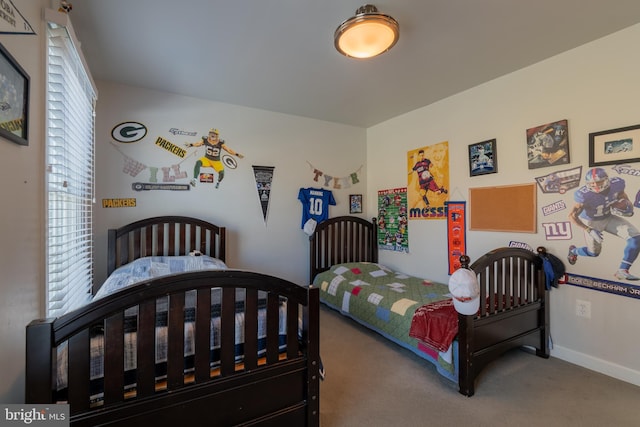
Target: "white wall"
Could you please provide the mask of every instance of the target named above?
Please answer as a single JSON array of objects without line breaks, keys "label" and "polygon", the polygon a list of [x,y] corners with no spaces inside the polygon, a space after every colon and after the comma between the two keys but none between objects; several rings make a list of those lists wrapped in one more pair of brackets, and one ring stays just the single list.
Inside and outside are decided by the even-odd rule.
[{"label": "white wall", "polygon": [[[229,227],[229,265],[276,274],[301,284],[307,282],[307,238],[299,228],[301,209],[296,190],[304,186],[316,186],[307,161],[327,173],[345,177],[363,164],[361,183],[350,189],[334,190],[339,205],[331,209],[332,216],[348,213],[348,194],[365,194],[366,217],[375,215],[377,190],[406,186],[406,151],[446,140],[450,143],[452,199],[466,199],[469,187],[530,182],[538,173],[527,170],[523,136],[526,128],[566,118],[570,127],[571,165],[587,165],[587,133],[638,123],[640,91],[636,80],[640,66],[637,42],[640,38],[640,25],[629,29],[367,130],[100,82],[97,129],[96,280],[105,278],[106,229],[149,215],[175,214],[196,215]],[[0,164],[4,179],[1,191],[0,294],[0,403],[18,403],[24,400],[24,332],[27,322],[44,314],[44,191],[45,27],[41,21],[42,7],[50,7],[50,1],[13,0],[38,35],[0,35],[0,41],[31,75],[29,147],[22,147],[0,138]],[[129,178],[121,172],[122,158],[109,142],[113,125],[130,120],[143,121],[153,133],[165,132],[169,125],[202,132],[216,125],[231,147],[247,155],[237,170],[229,172],[219,192],[203,185],[189,194],[132,193]],[[638,384],[640,350],[635,325],[639,323],[638,300],[567,286],[552,291],[552,332],[556,346],[552,354]],[[381,252],[382,261],[409,273],[446,281],[445,226],[443,221],[410,222],[411,253],[404,255]],[[543,244],[562,256],[566,245],[546,242],[543,235],[510,235],[502,233],[470,232],[467,243],[472,258],[511,240],[527,240],[532,246]],[[499,174],[468,178],[467,145],[494,137],[498,140]],[[269,217],[264,224],[251,171],[253,165],[276,166]],[[137,197],[138,208],[101,209],[101,198]],[[575,317],[575,299],[592,301],[592,319]],[[597,276],[594,266],[581,261],[569,271]],[[171,157],[154,147],[144,162],[162,162]],[[602,253],[617,265],[616,245]],[[550,201],[539,195],[539,206]],[[131,157],[139,155],[132,146]]]},{"label": "white wall", "polygon": [[[97,113],[96,150],[97,200],[95,215],[96,281],[104,281],[106,265],[106,233],[108,228],[120,226],[133,220],[156,215],[192,215],[228,228],[227,263],[231,267],[248,269],[276,275],[300,284],[308,283],[308,237],[301,229],[302,206],[297,197],[301,186],[331,189],[338,204],[329,210],[331,216],[348,214],[348,195],[365,193],[365,168],[359,173],[362,181],[348,188],[325,187],[323,179],[316,183],[310,164],[327,174],[338,177],[347,177],[365,164],[365,129],[242,107],[190,98],[98,81],[99,98]],[[124,155],[150,166],[169,166],[182,161],[181,170],[187,172],[188,178],[175,181],[185,185],[192,178],[194,161],[202,155],[182,159],[154,145],[160,136],[183,148],[185,142],[195,142],[212,127],[219,128],[221,138],[230,148],[243,154],[245,159],[237,159],[238,167],[233,169],[226,168],[224,178],[218,190],[211,184],[200,183],[189,191],[132,191],[132,182],[150,182],[148,169],[133,177],[122,172]],[[252,165],[275,167],[267,220],[265,224],[259,201]],[[138,121],[149,129],[147,136],[139,142],[124,144],[115,142],[111,137],[113,127],[126,121]],[[133,208],[102,208],[100,201],[106,198],[136,198],[137,206]],[[190,132],[197,132],[197,136],[177,136],[168,132],[171,127]]]},{"label": "white wall", "polygon": [[[534,182],[536,177],[582,165],[585,172],[588,165],[588,133],[640,124],[640,86],[637,81],[640,70],[640,24],[537,64],[368,129],[367,134],[367,212],[376,213],[376,194],[378,190],[406,186],[406,151],[449,140],[451,200],[467,200],[469,188]],[[640,300],[565,285],[551,292],[551,331],[555,346],[553,355],[640,385],[640,342],[637,338],[637,326],[640,321]],[[411,220],[409,224],[409,255],[381,250],[381,262],[409,273],[447,282],[446,221]],[[473,260],[492,248],[506,245],[512,240],[525,242],[534,247],[544,244],[551,253],[565,259],[569,244],[583,244],[577,229],[572,240],[546,241],[540,222],[567,221],[567,210],[550,217],[542,217],[540,207],[562,199],[571,207],[573,191],[563,195],[538,192],[538,234],[469,231],[467,237],[468,252]],[[569,121],[570,165],[529,170],[527,164],[525,131],[529,128],[564,119]],[[611,280],[620,260],[623,247],[621,239],[607,236],[602,254],[596,261],[581,258],[574,267],[567,264],[568,272]],[[475,177],[468,176],[468,145],[493,138],[497,139],[499,173]],[[586,319],[575,315],[576,298],[592,303],[592,318]],[[640,178],[625,176],[632,199],[640,185]],[[640,213],[631,220],[636,226],[640,225]],[[509,212],[496,212],[496,215],[509,215]],[[640,275],[638,266],[631,270]]]},{"label": "white wall", "polygon": [[30,75],[29,146],[21,146],[0,137],[0,168],[4,182],[0,188],[0,233],[1,237],[0,248],[0,335],[2,342],[0,348],[0,403],[18,403],[24,400],[25,326],[32,320],[42,315],[44,298],[44,254],[43,247],[44,211],[44,115],[44,78],[45,48],[43,34],[46,30],[41,20],[42,6],[48,6],[49,1],[17,0],[13,2],[37,34],[0,34],[0,42]]}]

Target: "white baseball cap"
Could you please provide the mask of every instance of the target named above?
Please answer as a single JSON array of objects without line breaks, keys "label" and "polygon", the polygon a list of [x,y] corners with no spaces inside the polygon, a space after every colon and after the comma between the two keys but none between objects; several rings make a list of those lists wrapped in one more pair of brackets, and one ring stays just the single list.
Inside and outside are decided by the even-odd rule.
[{"label": "white baseball cap", "polygon": [[314,233],[317,223],[316,219],[311,218],[306,221],[306,222],[303,227],[303,231],[308,235],[310,236]]},{"label": "white baseball cap", "polygon": [[477,279],[476,274],[473,270],[462,268],[458,268],[451,276],[449,280],[449,290],[453,298],[453,303],[455,308],[460,314],[467,315],[472,315],[476,314],[479,308],[479,297],[480,291]]}]

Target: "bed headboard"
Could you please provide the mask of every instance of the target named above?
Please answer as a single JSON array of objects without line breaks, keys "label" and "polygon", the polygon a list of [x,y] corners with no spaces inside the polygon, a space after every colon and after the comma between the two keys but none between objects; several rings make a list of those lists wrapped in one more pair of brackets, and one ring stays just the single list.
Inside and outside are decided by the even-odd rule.
[{"label": "bed headboard", "polygon": [[136,259],[147,256],[173,256],[186,255],[195,250],[199,251],[203,254],[225,261],[226,237],[226,229],[203,220],[181,216],[158,216],[137,221],[119,228],[108,230],[108,255],[107,274],[111,274],[115,269]]},{"label": "bed headboard", "polygon": [[350,262],[378,262],[378,250],[375,220],[369,221],[353,216],[339,216],[324,221],[318,224],[314,232],[310,237],[310,284],[316,275],[327,270],[334,264]]}]

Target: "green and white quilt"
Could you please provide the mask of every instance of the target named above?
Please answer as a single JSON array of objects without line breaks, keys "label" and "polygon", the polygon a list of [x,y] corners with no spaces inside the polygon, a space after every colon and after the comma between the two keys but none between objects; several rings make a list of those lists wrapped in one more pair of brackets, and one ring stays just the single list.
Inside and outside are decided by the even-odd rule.
[{"label": "green and white quilt", "polygon": [[448,351],[440,352],[409,336],[413,316],[416,310],[424,305],[450,299],[448,285],[399,273],[377,263],[345,263],[332,266],[331,269],[316,276],[313,284],[320,289],[320,298],[323,303],[382,335],[434,364],[442,375],[453,381],[457,381],[457,341],[454,341]]}]

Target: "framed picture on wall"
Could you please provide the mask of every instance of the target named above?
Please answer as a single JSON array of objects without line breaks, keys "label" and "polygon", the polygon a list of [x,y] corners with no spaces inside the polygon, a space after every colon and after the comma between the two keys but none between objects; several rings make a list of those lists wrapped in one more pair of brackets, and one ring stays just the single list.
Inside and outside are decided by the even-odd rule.
[{"label": "framed picture on wall", "polygon": [[349,195],[350,201],[350,212],[351,214],[356,213],[362,213],[362,195],[360,194]]},{"label": "framed picture on wall", "polygon": [[8,51],[0,43],[0,136],[20,145],[28,145],[28,132],[29,76]]},{"label": "framed picture on wall", "polygon": [[589,166],[597,166],[635,162],[640,162],[640,124],[632,126],[602,131],[589,134]]},{"label": "framed picture on wall", "polygon": [[493,139],[469,145],[469,162],[470,176],[474,176],[488,174],[497,173],[498,169],[497,158],[497,152],[496,139]]},{"label": "framed picture on wall", "polygon": [[569,148],[568,120],[561,120],[532,128],[526,130],[527,144],[528,168],[533,169],[550,166],[555,166],[569,163],[570,159]]}]

